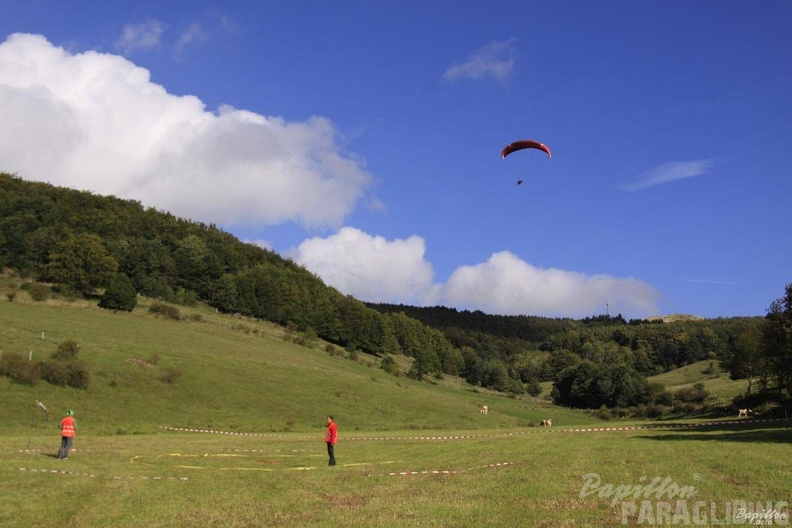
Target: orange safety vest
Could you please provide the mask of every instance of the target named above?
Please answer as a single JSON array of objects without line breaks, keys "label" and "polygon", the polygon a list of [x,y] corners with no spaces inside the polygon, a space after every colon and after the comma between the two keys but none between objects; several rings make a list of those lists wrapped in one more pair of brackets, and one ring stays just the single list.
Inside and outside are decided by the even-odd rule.
[{"label": "orange safety vest", "polygon": [[76,432],[75,419],[70,416],[66,416],[61,422],[61,426],[62,436],[67,437],[74,437]]}]

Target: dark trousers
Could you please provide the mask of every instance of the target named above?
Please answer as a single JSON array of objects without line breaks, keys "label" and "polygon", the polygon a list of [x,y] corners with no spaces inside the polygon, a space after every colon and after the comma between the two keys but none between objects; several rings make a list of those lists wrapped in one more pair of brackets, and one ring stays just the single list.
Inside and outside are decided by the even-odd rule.
[{"label": "dark trousers", "polygon": [[327,448],[329,459],[329,466],[333,466],[337,464],[336,463],[334,452],[334,444],[327,442]]},{"label": "dark trousers", "polygon": [[58,458],[67,458],[73,443],[73,437],[62,436],[61,442],[61,446],[58,453]]}]

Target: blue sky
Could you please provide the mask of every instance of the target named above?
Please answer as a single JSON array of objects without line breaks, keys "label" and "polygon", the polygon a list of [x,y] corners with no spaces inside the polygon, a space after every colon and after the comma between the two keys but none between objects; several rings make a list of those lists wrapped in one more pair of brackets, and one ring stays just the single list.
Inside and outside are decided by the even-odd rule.
[{"label": "blue sky", "polygon": [[[710,318],[762,314],[792,280],[792,206],[792,133],[792,3],[786,1],[604,2],[361,2],[70,2],[5,0],[0,7],[0,168],[26,179],[130,198],[176,215],[218,225],[246,241],[267,247],[302,264],[340,290],[365,301],[447,306],[503,314],[581,317],[609,312],[631,318],[684,312]],[[501,148],[519,138],[545,142],[554,156],[530,149],[501,159]]]}]

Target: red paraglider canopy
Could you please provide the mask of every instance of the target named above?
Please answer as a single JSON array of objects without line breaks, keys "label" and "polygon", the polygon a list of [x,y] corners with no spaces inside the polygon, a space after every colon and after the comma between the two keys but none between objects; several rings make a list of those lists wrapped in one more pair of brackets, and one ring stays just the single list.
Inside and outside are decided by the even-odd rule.
[{"label": "red paraglider canopy", "polygon": [[520,140],[509,144],[503,149],[501,154],[503,158],[516,151],[531,148],[542,150],[551,158],[552,156],[550,149],[542,143],[532,140]]}]

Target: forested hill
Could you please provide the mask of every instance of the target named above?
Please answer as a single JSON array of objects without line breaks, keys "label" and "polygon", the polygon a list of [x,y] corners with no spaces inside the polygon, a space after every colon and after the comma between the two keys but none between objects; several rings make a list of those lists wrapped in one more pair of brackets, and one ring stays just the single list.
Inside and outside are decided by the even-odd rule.
[{"label": "forested hill", "polygon": [[[604,361],[612,354],[628,359],[632,366],[645,375],[650,376],[705,359],[710,359],[728,362],[734,352],[735,343],[745,334],[758,332],[763,320],[761,317],[741,317],[712,319],[684,318],[666,323],[659,319],[626,321],[622,316],[599,315],[577,320],[562,318],[547,318],[532,316],[503,316],[443,307],[416,307],[387,304],[368,304],[382,313],[403,313],[427,325],[440,330],[456,347],[477,349],[479,356],[499,359],[511,362],[527,350],[535,351],[532,358],[549,357],[540,367],[527,368],[532,373],[522,375],[528,378],[551,379],[567,364],[558,358],[569,352],[578,357]],[[553,358],[539,353],[549,353]]]},{"label": "forested hill", "polygon": [[57,187],[44,183],[27,182],[13,175],[0,173],[0,267],[9,268],[35,280],[57,284],[62,292],[90,296],[101,292],[120,276],[128,277],[136,293],[176,303],[188,303],[201,300],[222,311],[253,316],[314,334],[333,343],[374,354],[398,353],[398,344],[385,318],[362,303],[327,286],[314,274],[271,251],[243,242],[214,226],[180,219],[168,213],[144,207],[138,202]]},{"label": "forested hill", "polygon": [[[190,304],[200,300],[222,311],[265,319],[355,351],[378,355],[404,354],[412,358],[411,377],[460,375],[472,384],[520,394],[541,381],[554,381],[561,387],[562,374],[588,368],[584,375],[602,387],[623,386],[627,376],[648,376],[710,357],[735,366],[735,376],[745,376],[744,362],[732,361],[759,332],[763,317],[671,322],[626,321],[620,316],[597,315],[581,320],[520,316],[496,316],[441,307],[423,308],[404,306],[366,304],[329,287],[313,273],[274,252],[241,241],[215,226],[185,220],[131,201],[63,188],[44,183],[28,182],[10,174],[0,173],[0,268],[13,270],[28,280],[54,284],[62,296],[108,297],[108,292],[129,291],[175,303]],[[611,389],[588,400],[585,405],[624,404]],[[588,364],[604,366],[595,372]]]},{"label": "forested hill", "polygon": [[460,310],[441,306],[429,307],[418,307],[403,305],[368,303],[371,307],[383,313],[396,313],[401,312],[430,326],[442,329],[460,328],[510,339],[517,339],[537,345],[548,339],[552,335],[562,333],[580,326],[576,321],[566,318],[550,318],[535,316],[510,316],[490,315],[478,310],[474,311]]}]

